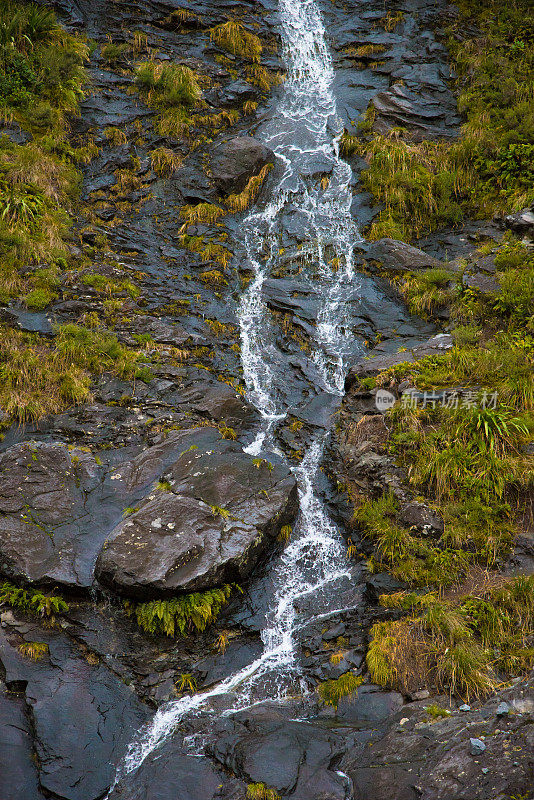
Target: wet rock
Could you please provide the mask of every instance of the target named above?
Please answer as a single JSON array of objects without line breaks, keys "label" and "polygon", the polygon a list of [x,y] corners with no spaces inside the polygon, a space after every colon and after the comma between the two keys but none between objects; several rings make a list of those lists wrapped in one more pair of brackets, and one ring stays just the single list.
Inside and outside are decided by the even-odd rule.
[{"label": "wet rock", "polygon": [[230,776],[210,762],[209,758],[186,754],[178,741],[170,740],[155,752],[151,753],[136,772],[133,780],[131,775],[120,781],[109,796],[110,800],[186,800],[239,800],[246,795],[246,784]]},{"label": "wet rock", "polygon": [[0,309],[0,319],[6,322],[16,329],[27,332],[36,333],[46,336],[50,336],[54,333],[49,317],[44,313],[27,311],[23,309],[8,308]]},{"label": "wet rock", "polygon": [[274,153],[260,142],[252,137],[244,136],[239,136],[218,145],[212,150],[210,158],[210,165],[212,180],[222,194],[238,193],[243,190],[249,178],[256,174],[268,163],[274,163],[275,159]]},{"label": "wet rock", "polygon": [[489,294],[499,293],[501,289],[500,285],[496,279],[481,272],[473,274],[465,274],[463,280],[464,285],[479,292],[484,295]]},{"label": "wet rock", "polygon": [[439,261],[421,250],[406,243],[389,238],[383,238],[371,244],[368,251],[368,258],[382,263],[385,269],[398,272],[422,270],[432,268],[442,268],[443,264]]},{"label": "wet rock", "polygon": [[216,740],[209,748],[210,754],[220,763],[247,782],[264,783],[284,795],[290,794],[296,800],[307,800],[324,797],[330,800],[346,800],[346,781],[332,765],[342,752],[341,740],[319,726],[304,722],[296,722],[289,720],[273,708],[260,707],[247,712],[240,712],[216,727]]},{"label": "wet rock", "polygon": [[60,584],[75,587],[88,587],[92,581],[92,565],[99,547],[98,533],[90,522],[86,497],[100,485],[102,471],[91,454],[68,450],[65,445],[56,443],[26,442],[12,447],[0,456],[0,573],[7,578],[45,585]]},{"label": "wet rock", "polygon": [[246,578],[260,556],[276,537],[281,527],[291,521],[297,509],[296,481],[287,468],[262,462],[258,465],[234,443],[223,441],[211,450],[193,449],[185,451],[165,475],[170,491],[155,492],[149,495],[139,509],[118,525],[109,537],[97,561],[96,574],[101,582],[120,593],[142,598],[181,591],[195,591]]},{"label": "wet rock", "polygon": [[[6,685],[22,686],[29,709],[34,746],[37,755],[40,786],[55,797],[71,800],[96,800],[104,795],[111,783],[114,775],[114,766],[124,754],[133,730],[137,730],[148,718],[147,709],[137,701],[132,691],[102,665],[89,663],[62,633],[27,624],[24,637],[28,640],[45,642],[49,647],[49,655],[38,661],[23,658],[5,633],[0,631],[1,658],[6,674]],[[25,780],[32,778],[30,769]]]},{"label": "wet rock", "polygon": [[386,692],[374,685],[368,684],[362,686],[351,696],[341,699],[337,712],[338,718],[348,723],[359,725],[378,724],[397,714],[404,704],[402,696],[397,692]]},{"label": "wet rock", "polygon": [[426,356],[439,355],[453,346],[453,337],[449,334],[438,334],[410,349],[397,353],[371,356],[358,362],[349,372],[345,381],[345,390],[348,391],[359,379],[375,375],[380,372],[404,362],[411,363]]},{"label": "wet rock", "polygon": [[18,697],[9,697],[0,691],[0,797],[24,800],[42,800],[43,796],[39,790],[37,769],[33,758],[31,732],[28,720],[26,716],[23,701]]},{"label": "wet rock", "polygon": [[505,217],[505,224],[516,234],[531,240],[534,240],[534,204],[530,208],[526,208],[516,214],[509,215]]},{"label": "wet rock", "polygon": [[424,504],[415,501],[410,503],[402,508],[398,518],[400,523],[408,528],[415,528],[421,533],[440,537],[444,530],[444,524],[443,520],[438,513]]},{"label": "wet rock", "polygon": [[495,712],[497,717],[498,716],[507,716],[510,712],[510,706],[505,702],[501,702],[497,707]]}]

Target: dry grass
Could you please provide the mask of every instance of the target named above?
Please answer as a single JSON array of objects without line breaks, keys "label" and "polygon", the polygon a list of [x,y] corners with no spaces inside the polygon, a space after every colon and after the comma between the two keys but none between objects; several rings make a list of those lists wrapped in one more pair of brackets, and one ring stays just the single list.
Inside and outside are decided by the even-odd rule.
[{"label": "dry grass", "polygon": [[255,201],[264,182],[269,173],[273,167],[271,163],[264,166],[258,175],[250,178],[246,186],[241,193],[229,195],[225,202],[232,213],[239,213],[245,210]]},{"label": "dry grass", "polygon": [[262,48],[261,42],[259,38],[253,34],[249,33],[241,24],[230,19],[228,22],[217,26],[210,30],[210,39],[220,48],[234,55],[257,64],[260,63]]}]

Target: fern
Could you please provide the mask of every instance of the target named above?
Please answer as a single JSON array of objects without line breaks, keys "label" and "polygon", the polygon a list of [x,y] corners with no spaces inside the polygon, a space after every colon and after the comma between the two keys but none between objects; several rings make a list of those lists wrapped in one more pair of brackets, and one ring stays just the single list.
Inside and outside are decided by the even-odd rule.
[{"label": "fern", "polygon": [[30,589],[25,589],[6,582],[0,588],[0,605],[4,604],[27,612],[49,617],[57,613],[59,614],[68,612],[69,606],[62,597],[55,595],[46,595],[36,590]]},{"label": "fern", "polygon": [[202,632],[216,619],[221,609],[228,601],[233,590],[241,591],[237,584],[226,584],[224,586],[206,591],[184,595],[168,600],[158,600],[135,604],[125,601],[125,609],[129,615],[134,614],[139,625],[146,633],[157,634],[164,634],[170,637],[178,635],[184,635],[189,631],[196,630]]}]

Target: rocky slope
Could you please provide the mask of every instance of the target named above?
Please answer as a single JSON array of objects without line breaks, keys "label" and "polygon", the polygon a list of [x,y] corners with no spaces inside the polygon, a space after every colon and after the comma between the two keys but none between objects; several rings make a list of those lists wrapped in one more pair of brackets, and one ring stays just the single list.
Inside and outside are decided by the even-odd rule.
[{"label": "rocky slope", "polygon": [[[235,200],[270,163],[253,197],[267,196],[277,168],[274,157],[254,136],[258,125],[276,114],[282,66],[277,39],[277,5],[272,0],[232,2],[57,0],[55,7],[64,26],[90,38],[89,90],[72,125],[72,141],[96,147],[85,167],[66,260],[50,302],[37,311],[13,296],[0,310],[6,329],[37,333],[45,344],[57,340],[57,324],[111,331],[122,348],[136,353],[138,371],[117,373],[105,363],[93,366],[89,397],[21,426],[6,413],[0,457],[0,575],[11,584],[0,614],[0,796],[15,800],[94,800],[106,796],[128,744],[158,705],[188,691],[213,686],[259,656],[270,580],[269,563],[283,546],[298,509],[295,479],[283,463],[252,458],[241,449],[259,428],[259,413],[244,399],[235,304],[251,275],[240,267],[240,209]],[[204,757],[190,757],[182,739],[201,731],[194,717],[142,765],[133,782],[119,781],[110,797],[202,800],[252,797],[251,784],[292,800],[379,800],[394,795],[395,800],[506,800],[532,796],[533,684],[525,678],[462,711],[462,703],[417,686],[412,693],[383,690],[368,678],[357,694],[342,699],[335,711],[312,695],[219,717]],[[347,485],[372,498],[392,487],[403,499],[404,525],[440,531],[441,519],[407,488],[407,474],[385,449],[387,426],[375,403],[376,392],[359,383],[392,366],[450,349],[446,306],[428,320],[411,313],[390,276],[437,267],[465,255],[489,235],[501,239],[505,223],[473,223],[429,237],[420,249],[386,238],[358,249],[359,280],[352,299],[356,366],[350,374],[327,469],[341,490],[324,478],[324,499],[355,549],[370,549],[349,524],[353,509]],[[435,32],[444,16],[455,12],[439,0],[416,0],[393,9],[403,14],[395,23],[371,2],[322,5],[335,62],[337,104],[347,130],[373,104],[375,132],[403,124],[419,139],[457,137],[461,120],[451,86],[446,48]],[[289,356],[293,370],[284,392],[300,404],[279,433],[280,447],[296,461],[314,426],[328,428],[332,411],[311,381],[306,346],[317,317],[317,291],[298,259],[299,229],[288,226],[284,243],[287,268],[263,285],[277,346]],[[345,609],[299,631],[300,654],[310,687],[352,672],[364,674],[371,624],[399,619],[399,611],[378,605],[378,596],[404,586],[385,570],[371,575],[361,557],[353,561]],[[161,127],[160,110],[135,79],[140,62],[185,63],[199,79],[204,101],[178,135]],[[153,613],[151,633],[137,624],[155,600],[227,590],[214,627],[186,622],[183,636],[168,637]],[[217,45],[209,31],[236,16],[262,43],[261,68]],[[364,161],[354,155],[353,214],[363,228],[377,214],[371,197],[357,181]],[[495,292],[492,264],[473,255],[463,280],[476,292]],[[527,527],[513,564],[527,572],[533,554]],[[506,220],[521,235],[533,231],[530,211]],[[196,218],[190,210],[204,203],[225,210],[217,219]],[[13,123],[3,129],[13,143],[30,138]],[[18,603],[11,589],[19,585],[30,592]],[[434,700],[447,711],[425,710]]]}]

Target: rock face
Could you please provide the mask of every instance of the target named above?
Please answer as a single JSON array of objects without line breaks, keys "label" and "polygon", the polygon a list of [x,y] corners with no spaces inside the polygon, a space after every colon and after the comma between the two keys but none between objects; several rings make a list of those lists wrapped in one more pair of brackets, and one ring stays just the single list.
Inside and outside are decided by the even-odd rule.
[{"label": "rock face", "polygon": [[[103,666],[80,658],[80,652],[63,633],[22,623],[9,635],[0,630],[0,652],[8,688],[23,689],[32,731],[40,787],[54,796],[68,800],[97,800],[107,791],[114,775],[114,765],[124,753],[132,733],[147,720],[149,713],[125,684]],[[21,634],[32,640],[38,639],[48,645],[49,653],[37,662],[21,656],[15,646]],[[24,765],[24,725],[17,733],[13,733],[8,741],[22,769]],[[6,793],[1,796],[33,800],[34,767],[29,766],[24,778],[29,793]],[[7,777],[0,780],[14,779],[15,773],[11,764]],[[9,711],[16,721],[16,711],[12,705]]]},{"label": "rock face", "polygon": [[97,562],[96,575],[101,582],[120,593],[142,598],[183,591],[198,591],[230,581],[244,580],[268,544],[273,541],[282,526],[292,521],[297,509],[297,491],[295,479],[286,468],[263,461],[256,463],[234,443],[223,441],[210,447],[191,449],[185,451],[164,476],[168,490],[152,492],[137,511],[117,526],[110,536]]},{"label": "rock face", "polygon": [[510,215],[505,218],[506,225],[517,235],[526,237],[527,239],[534,240],[534,203],[530,208],[526,208],[516,214]]},{"label": "rock face", "polygon": [[382,262],[386,269],[399,272],[421,270],[431,268],[444,267],[441,262],[417,248],[400,241],[389,238],[384,238],[377,241],[371,245],[368,251],[368,258]]},{"label": "rock face", "polygon": [[11,579],[50,585],[57,582],[70,586],[89,586],[92,582],[92,565],[99,549],[98,532],[93,524],[89,526],[89,511],[86,497],[99,486],[103,471],[90,454],[68,449],[62,444],[30,441],[14,446],[0,456],[0,573]]},{"label": "rock face", "polygon": [[249,178],[257,174],[267,163],[275,163],[275,154],[268,148],[252,137],[240,136],[229,140],[215,147],[211,154],[210,163],[212,180],[222,194],[237,193],[243,190]]},{"label": "rock face", "polygon": [[[339,767],[353,780],[355,797],[359,800],[391,800],[393,787],[395,800],[484,800],[513,797],[530,797],[534,778],[532,754],[534,745],[533,704],[532,681],[520,686],[506,690],[477,709],[456,712],[432,722],[424,710],[424,702],[406,705],[392,718],[385,729],[374,731],[372,737],[363,737],[354,749],[347,752]],[[515,699],[515,714],[504,719],[495,713],[500,698]]]}]

